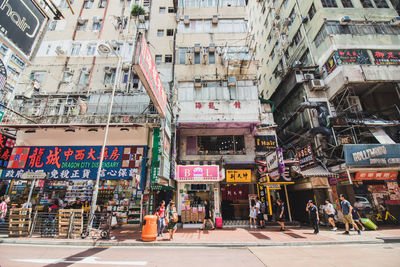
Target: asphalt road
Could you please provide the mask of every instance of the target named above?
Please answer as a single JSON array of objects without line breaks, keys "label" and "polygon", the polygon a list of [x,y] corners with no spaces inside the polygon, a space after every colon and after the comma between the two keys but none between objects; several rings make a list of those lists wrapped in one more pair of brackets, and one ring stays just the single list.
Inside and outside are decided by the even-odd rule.
[{"label": "asphalt road", "polygon": [[27,266],[31,267],[42,266],[58,266],[62,267],[71,266],[171,266],[209,267],[214,266],[292,266],[310,267],[315,266],[363,266],[399,266],[400,258],[400,244],[384,244],[382,245],[350,245],[289,247],[225,248],[218,248],[202,247],[194,248],[138,247],[130,248],[122,247],[98,248],[63,246],[48,246],[0,245],[0,267],[9,267],[15,266],[22,267]]}]

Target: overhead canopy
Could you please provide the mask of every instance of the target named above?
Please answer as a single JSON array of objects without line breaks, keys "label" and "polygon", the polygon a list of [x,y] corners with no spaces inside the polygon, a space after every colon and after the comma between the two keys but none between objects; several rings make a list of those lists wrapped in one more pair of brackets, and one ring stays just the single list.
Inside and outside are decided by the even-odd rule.
[{"label": "overhead canopy", "polygon": [[301,171],[299,172],[302,176],[307,178],[310,177],[337,177],[337,174],[329,172],[327,170],[320,166],[316,166],[316,167],[308,169],[308,170]]}]

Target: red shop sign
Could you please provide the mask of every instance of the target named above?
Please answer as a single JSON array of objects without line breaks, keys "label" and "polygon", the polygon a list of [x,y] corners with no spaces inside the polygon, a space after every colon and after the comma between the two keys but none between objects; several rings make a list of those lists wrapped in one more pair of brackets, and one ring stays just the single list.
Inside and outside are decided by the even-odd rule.
[{"label": "red shop sign", "polygon": [[357,172],[355,178],[355,180],[396,180],[398,176],[398,172]]}]

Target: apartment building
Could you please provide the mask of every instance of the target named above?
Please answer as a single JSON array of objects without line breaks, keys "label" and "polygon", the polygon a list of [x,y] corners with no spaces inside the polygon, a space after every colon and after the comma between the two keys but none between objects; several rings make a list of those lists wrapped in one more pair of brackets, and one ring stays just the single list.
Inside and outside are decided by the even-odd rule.
[{"label": "apartment building", "polygon": [[[316,198],[319,204],[329,197],[337,200],[337,193],[345,193],[353,202],[356,195],[368,195],[372,204],[385,203],[393,209],[398,207],[376,197],[377,191],[368,191],[373,183],[387,186],[379,177],[387,172],[394,172],[395,181],[399,170],[397,157],[381,156],[371,156],[372,160],[355,161],[351,154],[378,146],[398,151],[399,135],[399,78],[400,52],[399,47],[400,19],[396,10],[399,2],[386,0],[271,0],[269,1],[249,1],[250,30],[257,43],[256,59],[260,61],[258,72],[258,79],[263,97],[273,102],[275,107],[274,117],[278,125],[277,133],[284,149],[285,158],[299,160],[300,164],[299,178],[294,186],[290,187],[290,196],[297,199],[295,208],[301,209],[306,200]],[[367,172],[372,170],[377,173],[369,174],[371,183],[366,182]],[[304,216],[298,212],[297,218],[303,220]],[[358,185],[353,187],[352,182]]]},{"label": "apartment building", "polygon": [[[256,157],[255,134],[266,135],[275,138],[274,129],[268,127],[274,124],[268,103],[263,110],[258,97],[258,85],[256,79],[257,62],[251,59],[254,49],[254,43],[248,32],[248,16],[246,10],[246,0],[212,0],[208,1],[198,0],[177,1],[177,27],[175,47],[175,99],[176,103],[178,147],[177,167],[175,179],[177,180],[177,203],[178,211],[183,217],[184,222],[190,221],[190,209],[200,207],[205,199],[212,202],[215,216],[229,220],[248,218],[248,195],[256,193],[258,179],[255,162]],[[262,130],[258,127],[262,124],[265,126]]]},{"label": "apartment building", "polygon": [[[176,22],[173,1],[125,0],[70,0],[71,10],[66,0],[53,1],[63,14],[64,20],[50,20],[47,31],[31,64],[25,68],[15,88],[15,97],[10,106],[14,112],[7,113],[7,122],[2,124],[2,129],[17,130],[17,146],[27,148],[30,156],[43,148],[41,156],[56,153],[65,161],[77,159],[98,161],[100,157],[111,99],[114,86],[115,94],[105,155],[105,160],[115,159],[130,154],[129,158],[117,165],[122,169],[105,168],[101,174],[102,184],[115,184],[118,179],[126,180],[130,188],[148,189],[150,185],[156,186],[162,176],[162,186],[170,186],[169,180],[171,136],[171,115],[167,113],[166,119],[161,118],[133,67],[138,51],[137,41],[139,35],[143,36],[146,40],[166,91],[170,94],[172,86],[173,74],[172,54]],[[28,164],[18,172],[14,170],[1,174],[9,179],[20,178],[22,171],[45,171],[51,179],[95,179],[97,174],[95,165],[86,165],[74,170],[62,167],[52,170],[56,163],[50,160],[41,165],[40,160],[36,163]],[[139,16],[134,16],[130,13],[134,5],[139,5],[142,9]],[[161,155],[157,153],[152,160],[152,154],[156,151],[162,151]],[[162,36],[157,32],[161,29],[166,32]]]}]

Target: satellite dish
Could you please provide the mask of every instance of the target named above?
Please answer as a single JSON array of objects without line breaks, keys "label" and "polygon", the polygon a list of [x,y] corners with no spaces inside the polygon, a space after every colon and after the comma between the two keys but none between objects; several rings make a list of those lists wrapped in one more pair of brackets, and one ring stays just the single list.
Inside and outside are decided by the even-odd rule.
[{"label": "satellite dish", "polygon": [[98,51],[103,54],[109,54],[111,51],[110,47],[106,44],[100,44],[98,47]]}]

